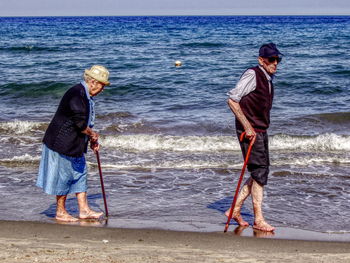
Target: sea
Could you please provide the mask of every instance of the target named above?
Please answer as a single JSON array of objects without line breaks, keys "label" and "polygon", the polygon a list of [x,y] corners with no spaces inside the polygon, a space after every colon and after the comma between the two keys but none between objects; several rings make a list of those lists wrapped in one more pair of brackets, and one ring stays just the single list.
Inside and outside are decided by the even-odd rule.
[{"label": "sea", "polygon": [[[235,133],[234,117],[227,105],[227,92],[233,88],[245,70],[256,65],[259,47],[265,43],[274,42],[284,55],[274,79],[275,95],[269,131],[271,167],[268,184],[264,189],[263,213],[267,221],[275,227],[286,227],[341,235],[350,233],[350,46],[350,16],[184,16],[131,17],[0,17],[0,201],[0,220],[54,222],[55,210],[55,196],[48,196],[35,186],[40,159],[43,135],[65,91],[82,80],[83,71],[97,63],[109,68],[111,85],[96,97],[96,112],[95,129],[100,135],[100,158],[109,212],[108,227],[152,228],[204,232],[223,231],[226,221],[224,211],[230,207],[243,164],[243,159]],[[95,155],[90,150],[86,155],[89,169],[88,184],[88,198],[92,209],[104,211],[98,167]],[[248,198],[242,210],[243,218],[253,225],[252,201]],[[74,215],[78,214],[75,195],[68,195],[67,210]],[[174,67],[177,60],[182,61],[182,66]],[[233,223],[229,231],[238,226]],[[245,179],[250,177],[246,171]]]}]

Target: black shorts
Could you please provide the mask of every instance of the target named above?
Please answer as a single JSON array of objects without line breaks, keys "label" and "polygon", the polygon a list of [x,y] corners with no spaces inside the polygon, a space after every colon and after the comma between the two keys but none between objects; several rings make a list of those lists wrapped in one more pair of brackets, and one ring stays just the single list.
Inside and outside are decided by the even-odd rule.
[{"label": "black shorts", "polygon": [[[268,140],[268,134],[265,132],[256,132],[256,140],[252,148],[251,152],[250,157],[247,164],[248,171],[251,173],[251,177],[261,185],[266,185],[268,180],[269,169],[270,163],[269,157]],[[251,140],[244,138],[240,144],[244,160]],[[239,139],[242,132],[243,131],[237,130],[237,135]]]}]

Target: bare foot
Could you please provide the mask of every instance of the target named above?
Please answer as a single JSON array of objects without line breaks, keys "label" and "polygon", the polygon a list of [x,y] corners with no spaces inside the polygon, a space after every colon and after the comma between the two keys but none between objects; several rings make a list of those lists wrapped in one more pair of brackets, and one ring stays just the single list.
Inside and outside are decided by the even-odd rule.
[{"label": "bare foot", "polygon": [[92,210],[90,210],[86,211],[80,212],[79,218],[82,219],[98,219],[105,213],[101,212],[97,212]]},{"label": "bare foot", "polygon": [[56,213],[56,215],[55,219],[59,221],[66,222],[77,222],[78,220],[78,219],[74,217],[67,213]]},{"label": "bare foot", "polygon": [[[242,216],[238,213],[233,213],[231,218],[235,220],[240,226],[249,226],[249,223],[243,220]],[[229,217],[230,210],[229,210],[225,212],[226,217]]]},{"label": "bare foot", "polygon": [[254,223],[253,228],[259,230],[269,232],[271,232],[275,230],[275,228],[263,220],[255,222]]}]

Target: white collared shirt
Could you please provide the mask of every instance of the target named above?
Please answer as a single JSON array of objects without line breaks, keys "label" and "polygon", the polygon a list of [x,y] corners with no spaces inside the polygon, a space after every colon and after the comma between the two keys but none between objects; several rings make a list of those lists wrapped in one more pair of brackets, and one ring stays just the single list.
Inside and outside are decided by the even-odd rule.
[{"label": "white collared shirt", "polygon": [[84,81],[83,81],[80,83],[84,86],[87,97],[89,101],[89,114],[88,127],[92,128],[94,126],[95,116],[95,103],[94,99],[90,96],[88,87],[86,82]]}]

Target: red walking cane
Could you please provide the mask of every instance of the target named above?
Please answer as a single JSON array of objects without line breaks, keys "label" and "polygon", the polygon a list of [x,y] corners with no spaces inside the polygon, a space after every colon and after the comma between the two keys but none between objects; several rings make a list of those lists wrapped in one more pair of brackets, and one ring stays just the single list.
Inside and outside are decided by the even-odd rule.
[{"label": "red walking cane", "polygon": [[[248,162],[253,144],[254,144],[256,137],[254,136],[249,145],[247,153],[245,159],[244,163],[239,180],[237,185],[236,192],[234,196],[227,222],[225,227],[224,232],[227,232],[231,219],[233,212],[234,208],[236,204],[237,199],[241,184],[242,181],[244,176],[246,166]],[[245,132],[243,132],[240,137],[240,141],[243,141],[245,134]]]},{"label": "red walking cane", "polygon": [[104,201],[105,213],[106,217],[108,217],[108,211],[106,197],[105,192],[103,179],[101,166],[99,154],[99,151],[96,151],[96,155],[98,164],[100,179],[102,191]]}]

